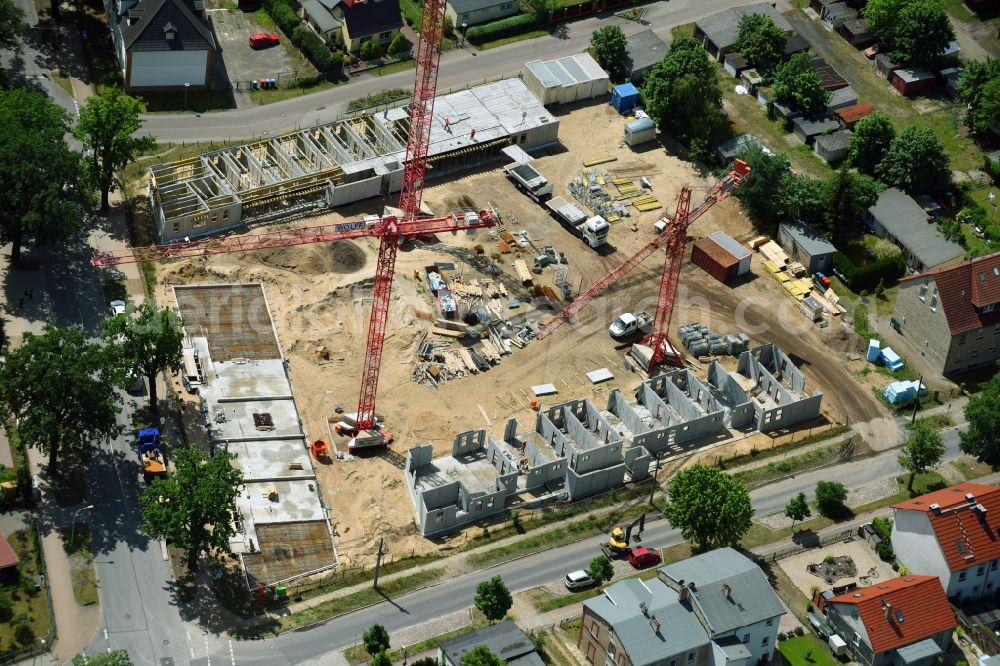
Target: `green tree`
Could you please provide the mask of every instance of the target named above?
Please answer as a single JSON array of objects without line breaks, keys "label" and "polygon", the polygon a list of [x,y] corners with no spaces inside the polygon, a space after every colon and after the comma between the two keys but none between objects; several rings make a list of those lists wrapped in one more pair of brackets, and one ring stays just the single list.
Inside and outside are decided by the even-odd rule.
[{"label": "green tree", "polygon": [[722,93],[719,85],[716,66],[708,57],[704,49],[695,41],[687,37],[673,40],[666,56],[651,69],[647,76],[642,90],[646,110],[664,131],[668,132],[684,145],[690,147],[695,140],[707,141],[724,120],[721,103]]},{"label": "green tree", "polygon": [[81,205],[86,204],[89,198],[81,154],[68,147],[65,136],[69,133],[68,114],[42,94],[19,88],[0,91],[0,183],[0,242],[12,242],[11,261],[14,266],[19,265],[22,243],[29,237],[42,244],[65,239],[80,227]]},{"label": "green tree", "polygon": [[593,31],[590,41],[590,51],[596,60],[609,74],[611,79],[616,82],[625,80],[631,72],[631,67],[626,48],[626,38],[624,32],[616,25],[608,25]]},{"label": "green tree", "polygon": [[898,17],[890,44],[892,49],[891,56],[897,62],[922,66],[933,65],[945,51],[951,41],[955,39],[955,34],[946,9],[939,0],[914,0],[904,6]]},{"label": "green tree", "polygon": [[748,492],[744,484],[719,469],[702,465],[696,465],[679,472],[671,479],[668,488],[668,498],[663,513],[673,527],[680,529],[683,537],[687,540],[696,542],[699,550],[708,550],[717,547],[735,545],[750,527],[753,511]]},{"label": "green tree", "polygon": [[538,20],[547,20],[549,13],[550,12],[557,7],[557,0],[526,0],[526,4],[530,7],[532,11],[538,18]]},{"label": "green tree", "polygon": [[434,657],[423,657],[416,660],[411,663],[411,666],[439,666],[438,660]]},{"label": "green tree", "polygon": [[130,658],[126,650],[119,649],[110,652],[100,653],[94,656],[76,655],[72,662],[73,666],[133,666],[133,662]]},{"label": "green tree", "polygon": [[500,576],[494,576],[490,580],[481,582],[477,587],[474,602],[476,607],[490,622],[500,621],[512,607],[512,596]]},{"label": "green tree", "polygon": [[811,510],[804,491],[790,499],[784,510],[784,515],[793,521],[793,527],[795,522],[801,521],[811,516]]},{"label": "green tree", "polygon": [[824,182],[824,231],[826,236],[833,239],[835,243],[855,238],[860,229],[860,215],[877,201],[878,196],[882,189],[881,185],[871,177],[850,170],[848,163],[844,162],[835,174]]},{"label": "green tree", "polygon": [[369,666],[393,666],[393,663],[385,651],[381,651],[372,656],[372,657],[369,661]]},{"label": "green tree", "polygon": [[593,579],[599,583],[611,580],[614,574],[614,567],[610,560],[605,555],[600,555],[592,560],[587,570],[588,575]]},{"label": "green tree", "polygon": [[390,637],[385,627],[379,624],[374,624],[366,629],[363,633],[362,637],[365,648],[369,655],[373,656],[381,652],[387,652],[390,647]]},{"label": "green tree", "polygon": [[898,461],[902,468],[909,471],[908,490],[912,492],[914,480],[917,474],[924,473],[930,468],[940,464],[945,451],[940,432],[932,428],[924,422],[919,421],[912,424],[908,442],[898,457]]},{"label": "green tree", "polygon": [[408,52],[412,50],[412,44],[401,31],[392,40],[389,44],[387,49],[387,53],[393,56]]},{"label": "green tree", "polygon": [[799,53],[777,67],[774,78],[774,89],[775,98],[783,104],[792,106],[806,113],[816,113],[823,110],[830,99],[831,93],[823,88],[819,79],[806,53]]},{"label": "green tree", "polygon": [[964,121],[969,128],[976,132],[985,133],[995,126],[1000,126],[1000,59],[987,58],[983,60],[971,60],[966,62],[958,83],[958,89],[966,106]]},{"label": "green tree", "polygon": [[782,29],[777,26],[772,18],[764,14],[753,13],[742,16],[739,22],[739,38],[735,48],[739,51],[766,77],[770,77],[783,59],[788,36]]},{"label": "green tree", "polygon": [[382,53],[380,44],[377,40],[371,39],[362,44],[359,51],[360,58],[365,61],[374,61],[381,57]]},{"label": "green tree", "polygon": [[903,9],[909,0],[869,0],[862,11],[863,16],[868,23],[874,35],[885,44],[890,44],[894,38],[896,25]]},{"label": "green tree", "polygon": [[165,538],[185,553],[189,570],[197,569],[199,557],[216,549],[227,552],[230,538],[235,535],[234,524],[241,519],[236,501],[244,482],[242,472],[231,464],[232,455],[221,451],[209,459],[201,450],[194,447],[185,447],[176,450],[174,458],[175,471],[167,477],[157,479],[146,489],[141,498],[144,531],[154,538]]},{"label": "green tree", "polygon": [[141,99],[131,97],[115,86],[108,86],[87,100],[80,110],[78,120],[72,134],[82,142],[88,155],[89,175],[93,183],[101,191],[101,210],[106,211],[109,206],[109,192],[115,189],[118,175],[124,167],[133,161],[137,155],[152,150],[156,144],[156,138],[152,136],[135,136],[142,125],[141,114],[145,112],[145,107]]},{"label": "green tree", "polygon": [[481,644],[462,655],[461,662],[461,666],[506,666],[507,662],[491,651],[487,645]]},{"label": "green tree", "polygon": [[120,400],[115,391],[115,377],[109,370],[110,362],[103,348],[88,341],[84,333],[76,328],[58,328],[47,325],[41,336],[26,332],[21,346],[7,353],[0,367],[0,412],[16,416],[21,442],[38,449],[48,455],[48,473],[59,477],[59,458],[65,454],[74,453],[86,461],[95,447],[121,433],[116,417],[120,411]]},{"label": "green tree", "polygon": [[108,318],[104,323],[104,336],[110,347],[115,350],[118,365],[131,380],[139,373],[146,377],[149,385],[150,406],[155,413],[159,410],[156,380],[159,373],[165,371],[176,371],[181,368],[182,360],[183,333],[179,316],[170,308],[157,309],[152,302],[146,301],[134,310],[129,310],[123,315]]},{"label": "green tree", "polygon": [[857,121],[850,139],[848,157],[852,166],[862,173],[871,176],[875,176],[877,166],[888,150],[895,136],[895,131],[889,118],[879,111],[875,111]]},{"label": "green tree", "polygon": [[818,481],[815,492],[817,508],[821,515],[834,520],[838,520],[850,514],[850,509],[846,507],[847,490],[843,484],[835,481]]},{"label": "green tree", "polygon": [[782,176],[779,188],[779,198],[775,203],[778,213],[783,220],[802,222],[812,227],[816,227],[822,225],[826,212],[826,203],[824,182],[804,175],[788,172]]},{"label": "green tree", "polygon": [[759,146],[748,147],[740,156],[751,168],[750,175],[734,195],[746,209],[757,228],[767,233],[777,233],[778,224],[782,221],[774,205],[779,196],[780,189],[786,175],[790,173],[790,162],[786,156],[766,152]]},{"label": "green tree", "polygon": [[984,385],[979,393],[970,396],[964,410],[967,425],[965,429],[959,432],[961,451],[996,469],[1000,469],[1000,371]]},{"label": "green tree", "polygon": [[19,48],[21,41],[29,34],[29,27],[26,21],[24,11],[11,0],[0,0],[0,49],[7,50],[13,50]]},{"label": "green tree", "polygon": [[945,189],[950,181],[949,158],[941,143],[930,128],[911,126],[903,129],[892,141],[886,154],[876,168],[877,178],[888,186],[898,188],[910,194],[938,193]]}]

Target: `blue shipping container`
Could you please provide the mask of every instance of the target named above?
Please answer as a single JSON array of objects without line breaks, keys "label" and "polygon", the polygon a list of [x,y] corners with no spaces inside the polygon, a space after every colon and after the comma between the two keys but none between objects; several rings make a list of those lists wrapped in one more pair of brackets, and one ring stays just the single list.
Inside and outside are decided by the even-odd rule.
[{"label": "blue shipping container", "polygon": [[632,83],[623,83],[625,84],[616,85],[613,89],[610,103],[618,112],[624,115],[635,109],[639,102],[639,92]]}]

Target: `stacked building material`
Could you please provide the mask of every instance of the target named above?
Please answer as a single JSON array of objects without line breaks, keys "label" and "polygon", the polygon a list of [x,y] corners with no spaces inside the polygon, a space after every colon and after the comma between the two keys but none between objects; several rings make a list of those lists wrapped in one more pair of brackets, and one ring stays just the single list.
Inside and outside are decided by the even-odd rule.
[{"label": "stacked building material", "polygon": [[710,355],[732,355],[737,356],[748,349],[749,339],[744,333],[722,335],[712,331],[706,326],[698,323],[679,326],[678,332],[681,342],[694,357],[700,357]]}]

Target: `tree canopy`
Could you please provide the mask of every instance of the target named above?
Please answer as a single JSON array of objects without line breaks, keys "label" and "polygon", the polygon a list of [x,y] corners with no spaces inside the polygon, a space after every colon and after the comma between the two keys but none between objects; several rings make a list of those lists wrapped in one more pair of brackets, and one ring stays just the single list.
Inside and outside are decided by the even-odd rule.
[{"label": "tree canopy", "polygon": [[42,94],[19,88],[0,91],[0,180],[4,185],[0,190],[0,242],[12,242],[11,260],[15,266],[19,264],[22,244],[28,236],[41,244],[65,239],[80,227],[81,205],[88,203],[89,197],[81,154],[68,147],[65,136],[69,133],[68,114]]},{"label": "tree canopy", "polygon": [[879,182],[869,176],[852,171],[848,167],[848,163],[844,162],[835,174],[824,182],[823,230],[826,236],[833,239],[835,243],[855,239],[861,225],[860,218],[861,214],[876,202],[883,188]]},{"label": "tree canopy", "polygon": [[150,407],[158,412],[158,399],[156,383],[157,375],[163,371],[178,371],[182,363],[183,335],[180,318],[172,308],[158,310],[152,302],[146,301],[134,310],[128,309],[125,314],[112,317],[104,321],[104,336],[110,347],[116,350],[116,361],[125,374],[134,379],[137,373],[144,375],[149,383]]},{"label": "tree canopy", "polygon": [[895,136],[895,130],[889,118],[879,111],[875,111],[857,121],[850,138],[848,157],[852,166],[862,173],[871,176],[875,176],[877,166],[889,148]]},{"label": "tree canopy", "polygon": [[118,173],[138,155],[153,149],[157,143],[155,137],[150,136],[138,137],[134,135],[142,126],[141,114],[145,112],[145,107],[141,99],[131,97],[115,86],[109,86],[89,98],[80,109],[78,121],[72,132],[83,144],[88,155],[88,173],[92,183],[101,191],[101,210],[107,210],[109,205],[109,192],[116,189]]},{"label": "tree canopy", "polygon": [[461,661],[461,666],[506,666],[507,663],[489,649],[488,645],[482,644],[463,654]]},{"label": "tree canopy", "polygon": [[958,83],[958,89],[966,106],[964,122],[973,131],[983,133],[994,127],[1000,127],[1000,59],[988,58],[984,60],[971,60],[966,62]]},{"label": "tree canopy", "polygon": [[664,514],[673,527],[680,529],[684,538],[695,542],[700,550],[708,550],[716,547],[736,545],[740,539],[750,528],[753,511],[748,492],[744,484],[719,469],[702,465],[696,465],[678,472],[671,480],[668,487],[668,499],[665,505]]},{"label": "tree canopy", "polygon": [[59,328],[47,325],[41,336],[26,332],[21,346],[8,352],[0,367],[0,410],[17,418],[19,435],[22,442],[48,455],[48,473],[59,477],[59,458],[71,452],[86,461],[98,445],[118,435],[122,431],[116,420],[122,405],[116,392],[114,374],[109,371],[110,362],[103,347],[88,341],[84,333],[76,328]]},{"label": "tree canopy", "polygon": [[29,30],[24,11],[11,0],[0,0],[0,49],[7,50],[12,50],[19,47],[22,40],[27,37]]},{"label": "tree canopy", "polygon": [[888,186],[898,188],[912,195],[934,193],[938,193],[945,189],[950,181],[949,157],[931,128],[910,126],[903,129],[892,141],[887,152],[876,168],[876,174],[879,180]]},{"label": "tree canopy", "polygon": [[614,574],[614,568],[612,563],[605,555],[600,555],[592,560],[587,570],[589,576],[599,583],[611,580]]},{"label": "tree canopy", "polygon": [[940,432],[921,421],[917,421],[912,425],[908,442],[898,457],[898,461],[902,468],[909,471],[908,490],[912,491],[914,480],[916,476],[939,464],[943,457],[945,450]]},{"label": "tree canopy", "polygon": [[363,643],[368,654],[373,656],[380,652],[387,652],[390,647],[390,637],[388,632],[385,627],[379,624],[374,624],[366,629],[362,635]]},{"label": "tree canopy", "polygon": [[133,662],[130,658],[126,650],[121,649],[108,652],[100,653],[94,656],[76,655],[72,661],[73,666],[133,666]]},{"label": "tree canopy", "polygon": [[984,385],[979,393],[970,396],[964,410],[967,425],[965,429],[959,432],[961,451],[996,469],[1000,469],[1000,371]]},{"label": "tree canopy", "polygon": [[758,13],[753,13],[742,16],[739,22],[739,39],[734,48],[743,54],[758,70],[764,77],[770,77],[783,59],[788,36],[782,29],[778,27],[770,16]]},{"label": "tree canopy", "polygon": [[626,44],[626,36],[618,25],[607,25],[596,30],[592,33],[590,41],[590,51],[600,66],[608,72],[611,79],[616,82],[624,81],[631,74],[631,63],[627,53]]},{"label": "tree canopy", "polygon": [[185,552],[189,570],[197,569],[199,557],[216,549],[227,552],[230,538],[235,534],[234,523],[242,519],[235,501],[244,482],[242,472],[231,464],[231,455],[221,451],[209,459],[201,450],[194,447],[184,447],[176,450],[174,457],[175,471],[167,477],[155,479],[142,495],[141,500],[144,531],[155,538],[165,538]]},{"label": "tree canopy", "polygon": [[390,42],[387,48],[387,53],[394,56],[412,51],[413,45],[402,32],[399,32]]},{"label": "tree canopy", "polygon": [[481,582],[477,587],[474,602],[476,607],[489,621],[494,622],[501,620],[512,607],[512,596],[500,576],[493,576],[490,580]]},{"label": "tree canopy", "polygon": [[742,185],[733,194],[745,208],[757,227],[770,233],[775,233],[780,222],[783,221],[780,212],[774,204],[779,197],[782,185],[791,168],[789,159],[784,155],[765,152],[760,146],[752,146],[746,150],[740,156],[751,169],[750,175]]},{"label": "tree canopy", "polygon": [[393,661],[387,654],[385,651],[380,651],[375,654],[372,657],[369,661],[369,666],[393,666]]},{"label": "tree canopy", "polygon": [[954,38],[954,32],[946,10],[940,0],[869,0],[862,13],[877,38],[887,46],[891,57],[897,62],[922,66],[934,64]]},{"label": "tree canopy", "polygon": [[818,481],[815,492],[817,508],[821,515],[834,520],[838,520],[850,514],[850,510],[845,504],[847,496],[847,490],[842,483],[834,481]]},{"label": "tree canopy", "polygon": [[647,76],[642,90],[647,112],[657,123],[661,129],[669,133],[682,144],[689,147],[696,141],[707,142],[711,135],[725,121],[721,104],[722,96],[715,64],[710,61],[704,49],[692,39],[685,37],[673,41],[666,56],[651,69]]},{"label": "tree canopy", "polygon": [[805,113],[816,113],[824,110],[831,97],[831,93],[823,88],[821,82],[806,53],[797,53],[786,62],[778,66],[775,72],[773,90],[777,101],[783,104],[791,106]]},{"label": "tree canopy", "polygon": [[811,516],[811,510],[804,492],[800,492],[790,499],[784,510],[784,515],[792,520],[793,524]]}]

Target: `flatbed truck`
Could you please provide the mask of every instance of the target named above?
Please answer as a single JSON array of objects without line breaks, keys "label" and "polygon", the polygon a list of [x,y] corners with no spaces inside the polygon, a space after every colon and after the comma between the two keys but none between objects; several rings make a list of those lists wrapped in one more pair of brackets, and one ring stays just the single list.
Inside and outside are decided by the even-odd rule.
[{"label": "flatbed truck", "polygon": [[607,243],[610,224],[601,216],[589,216],[577,206],[561,197],[554,197],[545,202],[546,207],[549,208],[555,218],[574,235],[583,240],[592,248],[597,248]]}]

